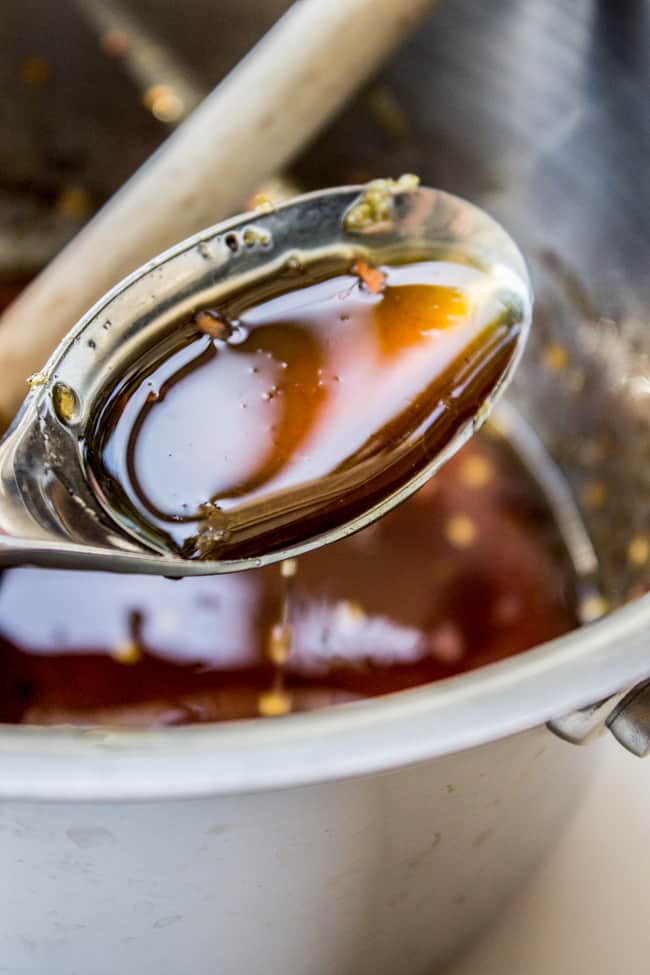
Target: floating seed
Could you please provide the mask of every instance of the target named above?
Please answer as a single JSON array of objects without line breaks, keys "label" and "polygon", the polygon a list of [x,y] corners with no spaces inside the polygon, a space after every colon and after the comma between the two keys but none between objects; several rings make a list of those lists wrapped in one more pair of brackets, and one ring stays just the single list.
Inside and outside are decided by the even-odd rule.
[{"label": "floating seed", "polygon": [[419,184],[419,178],[412,174],[405,174],[397,180],[389,179],[375,180],[369,183],[358,200],[346,212],[343,222],[345,230],[350,232],[370,230],[391,220],[393,211],[393,198],[397,193],[414,190]]},{"label": "floating seed", "polygon": [[73,389],[66,384],[58,381],[54,386],[52,392],[52,398],[54,409],[58,417],[62,422],[67,423],[73,420],[77,413],[79,408],[79,402],[76,394]]},{"label": "floating seed", "polygon": [[297,560],[292,558],[283,560],[281,564],[281,574],[283,578],[291,578],[295,577],[297,570]]},{"label": "floating seed", "polygon": [[60,194],[56,202],[56,208],[60,214],[67,218],[75,220],[82,220],[87,217],[92,209],[92,201],[90,195],[87,190],[82,187],[76,186],[72,186],[63,189]]},{"label": "floating seed", "polygon": [[289,625],[282,623],[276,623],[271,627],[268,644],[267,651],[270,661],[276,666],[281,667],[287,662],[291,648],[291,631]]},{"label": "floating seed", "polygon": [[603,616],[608,610],[608,604],[604,597],[595,594],[587,597],[580,602],[579,609],[580,620],[584,623],[592,622]]},{"label": "floating seed", "polygon": [[291,696],[285,691],[271,690],[260,694],[258,701],[258,712],[260,716],[267,717],[276,717],[288,714],[291,710]]},{"label": "floating seed", "polygon": [[111,656],[115,661],[124,665],[136,665],[142,658],[142,650],[137,641],[131,639],[117,645],[111,652]]},{"label": "floating seed", "polygon": [[445,534],[450,544],[457,548],[462,549],[470,547],[475,542],[477,535],[477,529],[475,523],[469,516],[462,514],[458,514],[449,518],[445,526]]},{"label": "floating seed", "polygon": [[21,66],[21,77],[24,84],[33,87],[45,84],[50,79],[51,73],[51,67],[49,62],[44,56],[33,56],[26,59]]},{"label": "floating seed", "polygon": [[255,197],[253,203],[255,210],[261,213],[268,213],[273,211],[274,207],[272,200],[264,193],[258,193]]},{"label": "floating seed", "polygon": [[631,539],[628,546],[627,555],[628,561],[630,565],[636,568],[640,568],[646,565],[650,556],[650,541],[647,535],[637,535]]},{"label": "floating seed", "polygon": [[494,470],[490,462],[484,457],[478,454],[474,454],[463,461],[460,472],[463,483],[470,487],[477,488],[483,487],[488,484],[494,475]]},{"label": "floating seed", "polygon": [[249,227],[244,230],[243,235],[244,244],[248,247],[252,247],[258,244],[265,246],[271,242],[271,234],[266,230]]},{"label": "floating seed", "polygon": [[286,263],[286,269],[291,273],[299,273],[303,270],[303,266],[301,261],[296,255],[292,255],[287,258]]},{"label": "floating seed", "polygon": [[350,600],[342,600],[337,603],[335,613],[337,625],[344,629],[351,628],[355,628],[366,619],[366,614],[360,603]]},{"label": "floating seed", "polygon": [[543,352],[543,361],[545,365],[550,371],[557,372],[561,371],[566,368],[568,361],[568,354],[566,348],[562,345],[558,343],[552,343],[547,345]]},{"label": "floating seed", "polygon": [[598,481],[590,481],[584,488],[581,494],[583,504],[589,511],[594,511],[602,507],[605,501],[606,495],[606,490],[604,484]]},{"label": "floating seed", "polygon": [[183,100],[177,92],[169,85],[161,84],[152,86],[145,91],[143,98],[143,104],[158,121],[169,123],[177,121],[182,115],[185,108]]}]

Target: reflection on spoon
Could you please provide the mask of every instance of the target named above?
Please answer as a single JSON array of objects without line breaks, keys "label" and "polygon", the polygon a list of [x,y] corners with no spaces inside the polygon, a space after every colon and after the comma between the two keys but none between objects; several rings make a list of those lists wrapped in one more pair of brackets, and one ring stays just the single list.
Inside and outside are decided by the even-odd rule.
[{"label": "reflection on spoon", "polygon": [[521,303],[488,270],[432,259],[372,266],[363,260],[328,273],[316,263],[291,280],[265,281],[178,325],[178,342],[161,361],[157,348],[146,351],[117,386],[96,421],[88,452],[89,463],[107,496],[117,500],[117,509],[187,558],[231,558],[266,554],[338,527],[388,497],[424,469],[476,415],[501,380],[513,358],[521,331]]}]

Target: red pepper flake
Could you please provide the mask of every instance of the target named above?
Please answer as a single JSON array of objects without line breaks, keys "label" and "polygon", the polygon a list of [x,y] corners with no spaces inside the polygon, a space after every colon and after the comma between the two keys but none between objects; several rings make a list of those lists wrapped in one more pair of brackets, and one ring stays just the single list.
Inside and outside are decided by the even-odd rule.
[{"label": "red pepper flake", "polygon": [[362,285],[370,294],[377,294],[381,292],[384,286],[386,279],[386,274],[376,268],[371,266],[364,259],[360,259],[352,265],[352,272],[358,276]]},{"label": "red pepper flake", "polygon": [[210,309],[197,312],[194,317],[194,321],[199,330],[213,338],[218,340],[227,341],[232,335],[233,331],[233,327],[230,323],[220,316],[218,312]]}]

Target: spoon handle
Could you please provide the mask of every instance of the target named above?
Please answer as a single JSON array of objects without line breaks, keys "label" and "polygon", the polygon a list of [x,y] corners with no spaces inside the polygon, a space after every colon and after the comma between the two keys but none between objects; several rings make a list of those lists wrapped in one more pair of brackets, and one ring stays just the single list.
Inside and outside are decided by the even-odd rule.
[{"label": "spoon handle", "polygon": [[0,354],[4,379],[0,389],[0,420],[11,417],[25,394],[25,377],[37,370],[70,327],[109,288],[144,261],[176,241],[238,209],[263,178],[279,170],[313,136],[397,44],[429,5],[430,0],[298,0],[254,49],[208,97],[7,310],[0,320]]}]

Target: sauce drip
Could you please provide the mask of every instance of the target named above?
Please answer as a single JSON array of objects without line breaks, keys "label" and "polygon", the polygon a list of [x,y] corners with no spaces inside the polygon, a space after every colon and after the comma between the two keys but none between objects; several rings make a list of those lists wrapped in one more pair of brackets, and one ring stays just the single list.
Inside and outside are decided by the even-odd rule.
[{"label": "sauce drip", "polygon": [[305,543],[352,520],[377,505],[423,470],[481,407],[512,360],[521,324],[521,304],[486,271],[442,260],[423,260],[374,268],[362,261],[334,271],[315,266],[288,283],[281,275],[223,299],[217,308],[200,308],[191,319],[176,323],[160,343],[141,356],[101,405],[85,448],[92,482],[115,518],[143,539],[188,558],[254,558]]}]

